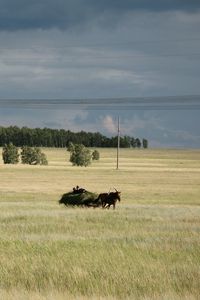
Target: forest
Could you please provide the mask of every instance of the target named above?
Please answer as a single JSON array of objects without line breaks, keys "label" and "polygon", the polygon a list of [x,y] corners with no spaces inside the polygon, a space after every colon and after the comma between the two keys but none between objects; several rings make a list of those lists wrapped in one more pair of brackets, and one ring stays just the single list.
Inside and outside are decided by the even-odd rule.
[{"label": "forest", "polygon": [[[63,148],[68,146],[70,142],[77,144],[82,144],[87,147],[117,147],[118,136],[108,137],[98,132],[87,132],[83,131],[77,132],[73,132],[69,130],[60,129],[40,128],[33,128],[13,126],[6,127],[0,126],[0,147],[11,142],[16,146],[21,147],[25,145],[33,147],[33,146],[40,147],[52,147]],[[120,136],[120,147],[125,148],[148,148],[148,140],[144,138],[133,137],[127,136]]]}]

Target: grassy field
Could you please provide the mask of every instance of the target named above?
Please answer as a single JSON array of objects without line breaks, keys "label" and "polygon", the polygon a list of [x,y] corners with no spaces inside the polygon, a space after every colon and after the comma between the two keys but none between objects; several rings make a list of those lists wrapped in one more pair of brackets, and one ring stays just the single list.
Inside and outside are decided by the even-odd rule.
[{"label": "grassy field", "polygon": [[[87,168],[72,167],[68,160],[68,153],[63,149],[43,149],[49,160],[49,166],[4,165],[0,159],[0,299],[32,299],[36,300],[57,299],[140,299],[188,300],[200,299],[200,158],[200,150],[144,150],[120,149],[120,169],[116,171],[116,151],[112,149],[99,149],[101,159]],[[70,208],[57,204],[61,194],[70,191],[76,184],[96,193],[105,192],[115,188],[122,192],[122,201],[118,203],[115,211],[89,208]]]}]

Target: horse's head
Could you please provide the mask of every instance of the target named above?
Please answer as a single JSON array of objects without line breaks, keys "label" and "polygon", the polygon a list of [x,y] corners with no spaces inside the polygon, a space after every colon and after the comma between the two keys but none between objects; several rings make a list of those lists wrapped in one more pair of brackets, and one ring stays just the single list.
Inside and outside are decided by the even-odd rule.
[{"label": "horse's head", "polygon": [[116,192],[114,193],[115,195],[115,199],[119,200],[120,202],[121,200],[120,196],[121,192],[119,191],[118,191],[114,188]]}]

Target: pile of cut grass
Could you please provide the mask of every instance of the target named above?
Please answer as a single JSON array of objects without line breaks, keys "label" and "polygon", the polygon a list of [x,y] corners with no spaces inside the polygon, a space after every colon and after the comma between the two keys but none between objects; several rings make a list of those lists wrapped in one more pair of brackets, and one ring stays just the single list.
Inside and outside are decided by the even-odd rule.
[{"label": "pile of cut grass", "polygon": [[100,204],[97,198],[99,196],[95,193],[90,192],[88,191],[84,191],[86,192],[79,193],[77,194],[73,192],[69,192],[62,195],[61,199],[59,201],[60,204],[64,204],[67,206],[82,206],[91,207],[89,206],[96,207],[100,205]]}]

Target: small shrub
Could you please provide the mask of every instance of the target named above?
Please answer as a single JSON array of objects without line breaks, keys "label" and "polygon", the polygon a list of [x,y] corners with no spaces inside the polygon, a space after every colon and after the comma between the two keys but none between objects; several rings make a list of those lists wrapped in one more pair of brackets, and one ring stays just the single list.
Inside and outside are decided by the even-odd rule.
[{"label": "small shrub", "polygon": [[92,160],[99,160],[100,159],[100,155],[99,151],[95,150],[94,150],[92,154]]},{"label": "small shrub", "polygon": [[46,155],[44,153],[40,153],[40,165],[48,165],[48,161]]}]

